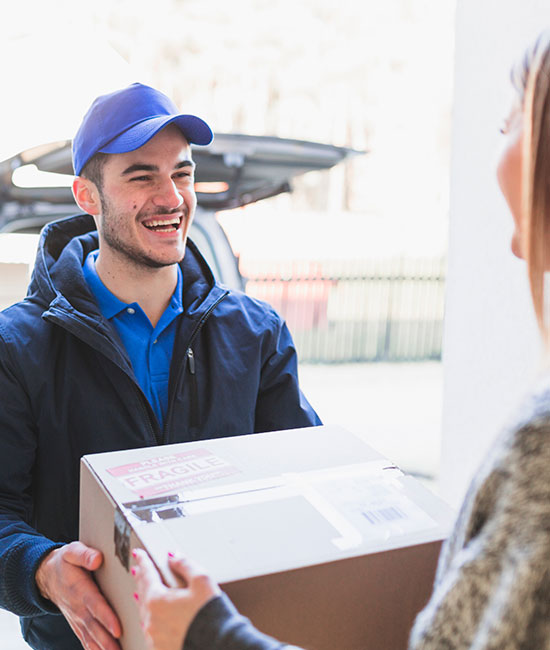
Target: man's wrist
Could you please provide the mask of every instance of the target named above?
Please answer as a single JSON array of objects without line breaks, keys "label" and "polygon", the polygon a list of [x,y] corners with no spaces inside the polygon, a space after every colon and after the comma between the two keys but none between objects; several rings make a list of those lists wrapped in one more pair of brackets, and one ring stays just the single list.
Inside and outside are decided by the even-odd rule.
[{"label": "man's wrist", "polygon": [[51,601],[50,593],[48,587],[48,577],[50,564],[54,561],[55,555],[59,550],[59,548],[53,548],[44,555],[37,568],[35,574],[35,582],[40,595],[44,598]]}]

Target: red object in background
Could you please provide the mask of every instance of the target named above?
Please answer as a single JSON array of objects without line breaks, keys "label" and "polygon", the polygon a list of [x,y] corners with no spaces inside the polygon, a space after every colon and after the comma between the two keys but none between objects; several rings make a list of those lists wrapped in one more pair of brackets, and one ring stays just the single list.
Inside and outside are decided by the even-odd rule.
[{"label": "red object in background", "polygon": [[326,327],[328,323],[328,304],[330,289],[337,284],[337,280],[323,277],[322,267],[319,262],[293,262],[290,268],[283,269],[279,267],[262,275],[258,274],[248,280],[247,287],[247,293],[272,305],[283,317],[292,331],[305,330]]}]

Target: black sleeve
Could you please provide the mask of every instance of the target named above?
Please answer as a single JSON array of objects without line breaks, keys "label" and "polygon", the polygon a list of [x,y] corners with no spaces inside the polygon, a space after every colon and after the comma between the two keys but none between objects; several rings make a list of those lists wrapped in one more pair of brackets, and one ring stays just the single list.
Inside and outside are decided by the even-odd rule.
[{"label": "black sleeve", "polygon": [[208,602],[199,612],[193,621],[184,642],[183,650],[203,650],[207,648],[211,650],[282,650],[286,648],[290,650],[289,646],[261,633],[252,625],[248,619],[240,615],[227,596],[223,595]]}]

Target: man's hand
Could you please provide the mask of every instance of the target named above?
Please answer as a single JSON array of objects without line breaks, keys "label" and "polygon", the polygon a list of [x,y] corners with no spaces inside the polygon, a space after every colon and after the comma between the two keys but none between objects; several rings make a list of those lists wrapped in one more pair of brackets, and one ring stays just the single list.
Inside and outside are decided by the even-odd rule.
[{"label": "man's hand", "polygon": [[120,645],[115,639],[121,636],[121,626],[115,614],[99,590],[90,573],[98,569],[103,561],[102,553],[79,542],[73,542],[65,546],[53,550],[42,561],[35,575],[37,586],[42,595],[53,602],[59,608],[83,646],[87,650],[120,650]]},{"label": "man's hand", "polygon": [[204,573],[202,569],[190,561],[180,557],[169,557],[169,565],[172,571],[184,581],[185,588],[169,588],[164,585],[158,572],[146,553],[140,549],[133,552],[137,565],[132,571],[137,583],[137,598],[143,627],[148,645],[151,650],[180,650],[190,626],[196,615],[203,606],[221,593],[215,582]]}]

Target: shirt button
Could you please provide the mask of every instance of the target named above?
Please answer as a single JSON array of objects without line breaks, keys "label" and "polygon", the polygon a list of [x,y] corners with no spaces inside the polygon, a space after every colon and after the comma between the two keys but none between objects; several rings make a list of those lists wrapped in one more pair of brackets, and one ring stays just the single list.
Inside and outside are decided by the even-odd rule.
[{"label": "shirt button", "polygon": [[158,341],[158,339],[155,339],[153,342],[153,344],[156,344]]},{"label": "shirt button", "polygon": [[132,315],[135,314],[135,309],[131,307],[130,307],[128,308],[127,309],[127,313]]}]

